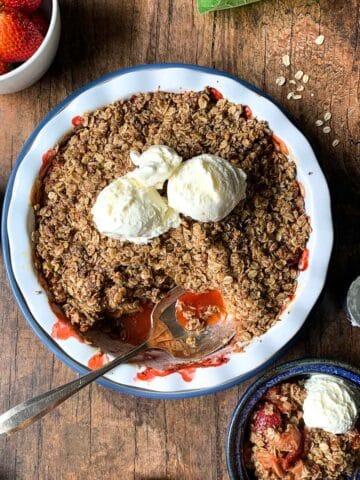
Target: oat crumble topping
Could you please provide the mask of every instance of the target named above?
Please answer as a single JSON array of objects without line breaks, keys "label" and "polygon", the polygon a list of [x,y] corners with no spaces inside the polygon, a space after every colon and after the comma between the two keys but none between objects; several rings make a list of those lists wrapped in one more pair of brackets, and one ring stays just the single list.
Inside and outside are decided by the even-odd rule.
[{"label": "oat crumble topping", "polygon": [[[196,292],[217,289],[223,294],[227,307],[238,319],[238,341],[246,341],[263,333],[275,323],[285,303],[295,293],[298,263],[309,236],[310,226],[297,180],[295,163],[282,154],[274,144],[271,130],[266,122],[248,117],[248,109],[224,99],[213,99],[210,88],[203,91],[178,94],[161,92],[140,94],[129,99],[116,102],[82,117],[82,122],[51,153],[51,159],[41,173],[34,203],[36,226],[32,236],[36,267],[45,284],[51,300],[62,308],[67,318],[83,332],[104,318],[118,318],[123,314],[137,311],[146,303],[159,301],[175,284]],[[185,160],[202,153],[215,154],[242,168],[247,174],[247,197],[221,222],[201,223],[182,217],[180,226],[143,245],[122,242],[100,235],[94,226],[90,212],[98,193],[113,180],[133,169],[129,156],[131,150],[143,151],[152,144],[164,144],[175,149]]]},{"label": "oat crumble topping", "polygon": [[286,382],[271,388],[266,393],[262,402],[258,405],[251,418],[248,441],[246,448],[247,467],[254,473],[254,477],[263,480],[332,480],[343,479],[352,474],[354,469],[360,463],[360,433],[359,426],[345,434],[339,435],[333,434],[317,428],[308,428],[304,426],[302,405],[306,396],[305,383],[301,380],[293,382]]}]

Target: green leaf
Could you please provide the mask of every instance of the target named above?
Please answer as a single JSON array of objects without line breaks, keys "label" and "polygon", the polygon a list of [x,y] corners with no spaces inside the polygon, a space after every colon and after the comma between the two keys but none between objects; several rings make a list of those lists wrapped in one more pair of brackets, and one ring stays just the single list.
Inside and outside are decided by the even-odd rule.
[{"label": "green leaf", "polygon": [[221,10],[236,7],[242,6],[259,1],[260,0],[198,0],[198,9],[199,13],[205,13],[210,11]]}]

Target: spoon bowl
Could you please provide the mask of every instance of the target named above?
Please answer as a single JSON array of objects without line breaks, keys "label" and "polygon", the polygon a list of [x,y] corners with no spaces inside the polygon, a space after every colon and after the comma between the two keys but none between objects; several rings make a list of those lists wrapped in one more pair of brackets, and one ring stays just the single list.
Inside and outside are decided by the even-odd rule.
[{"label": "spoon bowl", "polygon": [[[149,338],[147,342],[150,348],[156,348],[164,350],[177,360],[179,361],[183,360],[187,362],[190,360],[197,361],[215,353],[229,343],[235,334],[234,324],[230,320],[225,322],[217,323],[207,326],[202,332],[195,334],[186,330],[177,322],[175,309],[177,300],[185,291],[180,287],[174,287],[154,308],[151,315],[152,329]],[[194,340],[189,342],[189,338]]]}]

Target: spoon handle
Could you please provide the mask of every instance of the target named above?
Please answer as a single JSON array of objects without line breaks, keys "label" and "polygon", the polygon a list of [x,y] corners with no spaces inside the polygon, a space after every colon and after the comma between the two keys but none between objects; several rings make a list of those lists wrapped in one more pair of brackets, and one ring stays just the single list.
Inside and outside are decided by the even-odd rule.
[{"label": "spoon handle", "polygon": [[0,416],[0,436],[10,434],[27,427],[45,415],[67,399],[90,383],[120,364],[135,356],[138,353],[146,348],[146,343],[143,343],[130,351],[117,357],[111,362],[100,368],[92,371],[70,382],[17,405]]}]

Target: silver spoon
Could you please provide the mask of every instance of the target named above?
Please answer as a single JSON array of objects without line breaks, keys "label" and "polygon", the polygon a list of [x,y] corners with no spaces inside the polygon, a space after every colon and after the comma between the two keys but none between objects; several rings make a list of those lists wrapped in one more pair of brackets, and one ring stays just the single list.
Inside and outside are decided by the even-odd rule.
[{"label": "silver spoon", "polygon": [[200,360],[212,354],[226,346],[234,336],[234,325],[229,321],[208,327],[195,338],[195,347],[186,342],[190,335],[176,322],[175,311],[175,303],[178,297],[185,291],[177,286],[169,292],[167,296],[154,306],[151,315],[151,325],[147,339],[138,346],[128,346],[130,349],[99,369],[90,372],[66,384],[17,405],[0,416],[0,436],[10,434],[27,427],[45,415],[87,385],[119,365],[135,357],[141,352],[145,352],[149,350],[162,350],[175,363]]}]

